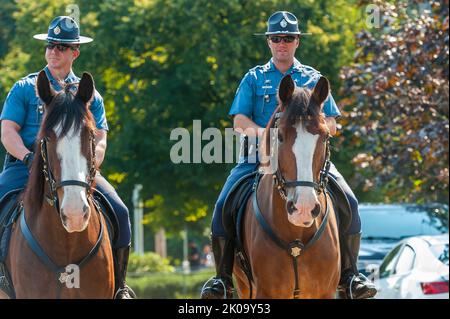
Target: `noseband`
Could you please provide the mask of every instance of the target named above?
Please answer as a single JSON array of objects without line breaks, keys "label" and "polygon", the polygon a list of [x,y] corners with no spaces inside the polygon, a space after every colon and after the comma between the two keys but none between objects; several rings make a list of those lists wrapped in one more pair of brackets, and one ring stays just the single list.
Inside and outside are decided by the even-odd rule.
[{"label": "noseband", "polygon": [[47,143],[49,143],[49,138],[45,137],[40,140],[41,150],[41,155],[43,162],[43,172],[45,179],[49,186],[49,190],[50,194],[45,196],[46,200],[51,206],[55,206],[58,214],[61,214],[59,201],[57,193],[57,189],[67,186],[77,186],[85,188],[87,192],[87,196],[90,197],[92,194],[92,185],[95,178],[96,171],[95,162],[96,161],[95,154],[95,141],[94,132],[90,130],[91,157],[90,170],[89,174],[87,178],[87,182],[76,180],[68,180],[57,182],[54,177],[50,164],[49,160],[47,147]]}]

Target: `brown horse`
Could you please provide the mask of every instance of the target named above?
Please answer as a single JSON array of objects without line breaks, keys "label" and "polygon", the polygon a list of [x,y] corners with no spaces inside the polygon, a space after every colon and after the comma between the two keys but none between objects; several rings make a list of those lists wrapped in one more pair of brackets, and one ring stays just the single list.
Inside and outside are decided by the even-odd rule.
[{"label": "brown horse", "polygon": [[274,298],[334,298],[340,275],[340,260],[338,230],[335,213],[330,198],[325,189],[327,164],[329,160],[329,133],[322,110],[323,104],[329,93],[328,79],[321,77],[312,91],[305,88],[297,88],[289,75],[281,81],[278,95],[280,104],[267,126],[261,142],[261,154],[270,161],[261,161],[260,170],[264,171],[258,180],[257,189],[248,201],[243,223],[242,244],[248,258],[253,277],[253,284],[249,284],[242,268],[235,264],[234,271],[239,297]]},{"label": "brown horse", "polygon": [[69,87],[58,93],[53,92],[45,72],[41,71],[37,80],[37,93],[46,106],[38,137],[39,142],[26,189],[23,195],[22,210],[13,228],[6,265],[9,270],[17,298],[112,298],[114,293],[114,272],[113,259],[109,236],[105,224],[105,220],[92,199],[93,184],[96,172],[95,157],[95,124],[88,106],[94,92],[94,83],[90,74],[84,73],[75,94]]}]

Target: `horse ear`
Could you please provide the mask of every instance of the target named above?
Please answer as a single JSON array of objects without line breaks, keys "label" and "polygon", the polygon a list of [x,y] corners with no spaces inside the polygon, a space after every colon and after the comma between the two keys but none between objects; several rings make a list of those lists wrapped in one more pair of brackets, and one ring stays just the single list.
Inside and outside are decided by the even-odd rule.
[{"label": "horse ear", "polygon": [[295,84],[290,75],[286,75],[281,81],[278,92],[279,98],[282,103],[282,105],[286,105],[287,103],[290,99],[291,98],[295,88]]},{"label": "horse ear", "polygon": [[50,105],[51,102],[54,96],[54,93],[51,87],[47,76],[44,70],[42,70],[38,75],[36,86],[36,90],[39,97],[46,105]]},{"label": "horse ear", "polygon": [[323,103],[328,97],[330,91],[330,87],[329,82],[326,77],[320,77],[313,90],[311,96],[317,104],[318,107],[321,108]]},{"label": "horse ear", "polygon": [[85,104],[90,101],[93,95],[94,91],[94,82],[93,78],[91,74],[87,72],[84,72],[80,81],[77,92],[76,97],[80,98]]}]

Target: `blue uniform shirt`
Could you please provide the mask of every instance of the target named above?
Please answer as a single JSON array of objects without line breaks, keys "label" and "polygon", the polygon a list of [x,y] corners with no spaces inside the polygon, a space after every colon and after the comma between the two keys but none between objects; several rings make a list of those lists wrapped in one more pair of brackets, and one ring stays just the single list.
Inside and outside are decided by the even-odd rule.
[{"label": "blue uniform shirt", "polygon": [[[268,63],[262,66],[257,66],[249,70],[242,80],[237,90],[236,95],[230,110],[229,115],[243,114],[248,117],[259,126],[264,127],[266,126],[277,106],[277,90],[283,76],[290,74],[298,87],[304,87],[313,88],[321,76],[320,72],[311,67],[301,64],[296,58],[290,69],[284,75],[276,69],[271,58]],[[324,114],[328,117],[335,117],[340,116],[340,112],[331,94],[324,104]]]},{"label": "blue uniform shirt", "polygon": [[[43,103],[37,95],[35,87],[37,79],[38,73],[32,73],[15,83],[8,95],[4,104],[0,120],[11,120],[18,124],[21,128],[19,133],[26,147],[30,148],[34,143],[38,133],[43,113]],[[90,108],[96,123],[98,129],[108,130],[108,128],[103,100],[99,93],[95,91],[94,98],[91,103]],[[58,91],[62,89],[60,85],[51,74],[47,66],[44,69],[51,84],[54,90]],[[65,83],[76,83],[81,80],[71,71],[65,80]]]}]

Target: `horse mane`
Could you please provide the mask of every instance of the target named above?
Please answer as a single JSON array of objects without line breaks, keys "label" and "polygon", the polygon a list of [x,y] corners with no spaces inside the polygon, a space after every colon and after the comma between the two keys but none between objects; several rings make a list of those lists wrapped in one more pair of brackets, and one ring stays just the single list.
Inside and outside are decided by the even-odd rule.
[{"label": "horse mane", "polygon": [[71,90],[73,83],[65,86],[63,90],[57,93],[52,100],[51,104],[46,107],[46,112],[42,121],[38,135],[36,140],[35,155],[32,166],[30,176],[26,189],[26,193],[32,207],[41,207],[43,203],[45,184],[45,178],[43,172],[43,160],[41,154],[41,147],[40,140],[53,134],[53,130],[61,123],[62,129],[58,138],[63,137],[68,134],[73,125],[76,133],[83,125],[90,130],[95,131],[95,123],[92,114],[89,109],[89,105],[84,105],[80,98],[76,97]]},{"label": "horse mane", "polygon": [[309,89],[300,87],[296,87],[291,98],[286,105],[282,105],[282,101],[279,101],[279,105],[272,115],[265,129],[265,132],[263,138],[261,151],[263,155],[268,156],[271,148],[270,133],[269,135],[270,129],[275,127],[275,120],[276,122],[275,114],[284,109],[284,113],[280,119],[280,126],[287,127],[293,127],[299,120],[305,122],[307,130],[314,134],[326,133],[327,129],[325,122],[325,117],[320,107],[312,97]]},{"label": "horse mane", "polygon": [[320,106],[312,97],[310,89],[305,88],[295,88],[292,96],[285,108],[285,113],[281,119],[280,122],[282,126],[287,127],[294,126],[298,120],[305,122],[308,131],[314,134],[324,133],[326,130],[325,121],[325,117]]},{"label": "horse mane", "polygon": [[[59,137],[65,136],[74,125],[75,131],[78,131],[85,120],[90,129],[94,129],[93,118],[88,107],[84,105],[84,103],[72,93],[71,88],[74,84],[70,84],[65,87],[63,91],[59,92],[53,99],[48,108],[48,113],[42,122],[40,134],[44,134],[46,135],[60,123],[62,123],[62,130]],[[38,137],[42,139],[42,136]]]}]

